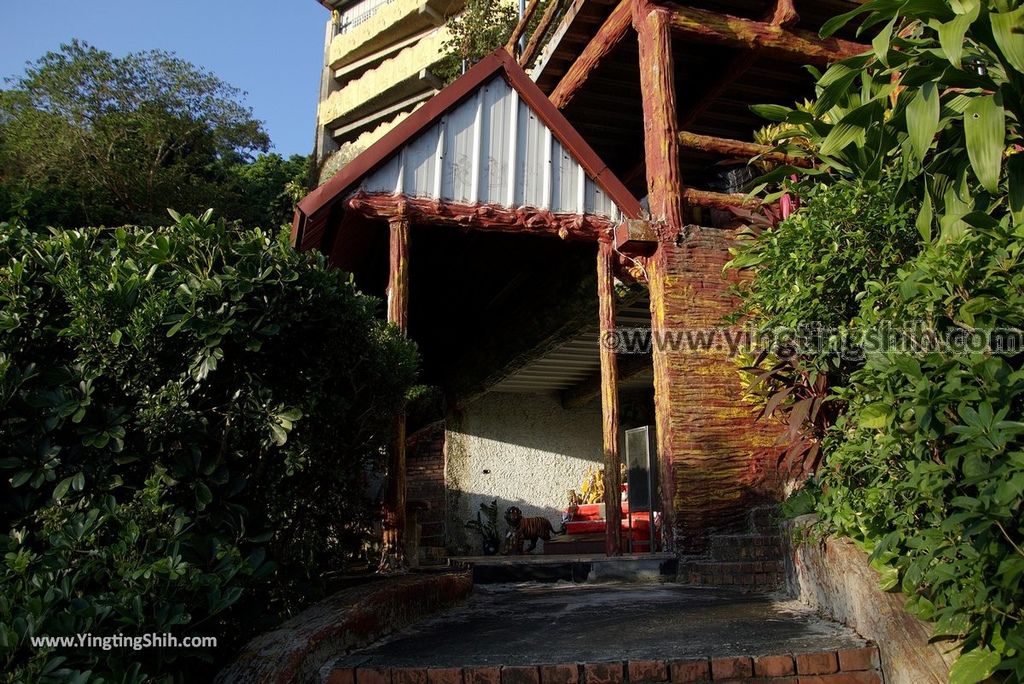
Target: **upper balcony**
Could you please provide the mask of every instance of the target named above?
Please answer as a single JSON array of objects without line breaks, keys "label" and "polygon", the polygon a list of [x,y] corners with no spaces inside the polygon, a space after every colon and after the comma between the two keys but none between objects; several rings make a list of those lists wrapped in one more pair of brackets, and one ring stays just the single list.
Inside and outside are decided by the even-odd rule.
[{"label": "upper balcony", "polygon": [[347,81],[415,42],[425,32],[442,25],[451,16],[463,8],[466,0],[363,0],[346,6],[339,16],[338,31],[331,42],[328,54],[328,64],[342,81]]}]

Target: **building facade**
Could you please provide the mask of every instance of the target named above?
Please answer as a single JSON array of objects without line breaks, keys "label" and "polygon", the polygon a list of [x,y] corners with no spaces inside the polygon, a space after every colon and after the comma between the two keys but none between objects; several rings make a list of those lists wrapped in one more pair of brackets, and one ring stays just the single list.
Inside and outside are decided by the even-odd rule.
[{"label": "building facade", "polygon": [[321,170],[321,179],[325,179],[346,162],[379,139],[418,106],[438,92],[443,85],[430,69],[441,59],[449,34],[445,26],[446,20],[462,9],[465,0],[320,0],[330,12],[325,29],[324,62],[317,116],[316,160]]}]

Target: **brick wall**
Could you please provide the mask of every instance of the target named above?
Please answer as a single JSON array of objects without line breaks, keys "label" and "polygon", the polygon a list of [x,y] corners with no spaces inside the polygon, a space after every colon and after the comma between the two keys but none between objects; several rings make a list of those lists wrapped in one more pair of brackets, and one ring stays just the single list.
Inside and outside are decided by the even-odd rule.
[{"label": "brick wall", "polygon": [[[445,430],[443,421],[438,421],[418,430],[407,439],[407,498],[411,510],[417,510],[417,519],[421,526],[420,547],[444,547],[445,503],[446,499],[444,473],[444,446]],[[416,506],[417,502],[426,504],[426,509]]]},{"label": "brick wall", "polygon": [[[672,539],[677,550],[686,553],[705,551],[710,535],[743,530],[746,512],[757,504],[779,498],[782,484],[775,467],[777,425],[754,421],[752,404],[745,402],[737,362],[725,348],[706,351],[688,349],[664,350],[655,362],[655,381],[660,453],[670,455],[662,470],[666,498],[672,499]],[[689,226],[677,237],[665,236],[649,269],[654,329],[676,334],[722,326],[723,319],[735,309],[736,301],[729,291],[734,281],[722,273],[736,229]]]},{"label": "brick wall", "polygon": [[870,645],[862,648],[792,655],[740,656],[707,659],[620,661],[593,663],[566,663],[531,666],[446,667],[442,668],[406,667],[337,668],[328,673],[327,684],[628,684],[694,684],[700,682],[757,682],[765,684],[882,684],[877,647]]}]

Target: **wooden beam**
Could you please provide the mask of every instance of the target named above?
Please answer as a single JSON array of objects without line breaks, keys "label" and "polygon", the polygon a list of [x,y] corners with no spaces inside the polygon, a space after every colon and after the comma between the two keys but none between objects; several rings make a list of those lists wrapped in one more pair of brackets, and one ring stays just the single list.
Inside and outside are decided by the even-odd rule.
[{"label": "wooden beam", "polygon": [[789,155],[773,151],[774,147],[726,138],[702,135],[683,131],[679,135],[680,144],[683,148],[712,153],[724,156],[748,159],[759,157],[765,160],[807,168],[812,167],[812,162],[807,158]]},{"label": "wooden beam", "polygon": [[[668,250],[673,247],[674,236],[680,233],[685,222],[685,203],[682,178],[670,16],[668,12],[643,0],[634,0],[631,17],[638,36],[640,78],[644,119],[644,149],[650,211],[654,220],[663,222],[664,228],[657,250],[646,264],[652,319],[652,335],[666,335],[665,294],[671,285],[668,278]],[[663,549],[673,551],[675,544],[675,474],[673,464],[672,408],[670,401],[673,378],[670,360],[665,350],[655,347],[652,356],[655,398],[655,416],[663,524]]]},{"label": "wooden beam", "polygon": [[548,98],[560,109],[564,108],[579,91],[603,59],[607,57],[623,38],[631,25],[632,13],[631,8],[632,0],[621,0],[567,71]]},{"label": "wooden beam", "polygon": [[[560,393],[561,406],[567,409],[575,409],[585,406],[601,394],[602,376],[599,372]],[[629,354],[617,359],[618,379],[620,383],[632,378],[651,369],[653,363],[649,354]]]},{"label": "wooden beam", "polygon": [[[382,553],[378,571],[382,573],[402,572],[409,566],[405,551],[406,504],[406,414],[403,406],[395,417],[396,435],[390,453],[383,525],[383,536]],[[387,296],[387,310],[388,322],[396,326],[405,336],[408,332],[408,293],[409,217],[403,214],[389,218],[390,248],[389,281]]]},{"label": "wooden beam", "polygon": [[523,14],[506,43],[505,48],[510,55],[515,56],[517,51],[516,47],[535,11],[539,3],[539,0],[529,0]]},{"label": "wooden beam", "polygon": [[597,216],[561,213],[530,207],[511,209],[498,205],[484,204],[470,205],[427,198],[417,198],[387,193],[358,193],[347,201],[347,208],[370,218],[389,220],[397,215],[405,215],[417,225],[452,225],[469,229],[556,236],[562,239],[594,242],[604,235],[610,235],[614,225],[612,220]]},{"label": "wooden beam", "polygon": [[527,68],[543,38],[547,32],[563,3],[563,0],[548,0],[548,5],[519,58],[519,63],[524,69]]},{"label": "wooden beam", "polygon": [[812,32],[774,25],[768,22],[752,20],[702,9],[674,5],[669,11],[672,31],[676,36],[699,42],[756,50],[765,56],[777,59],[821,66],[870,50],[870,46],[833,37],[822,39]]},{"label": "wooden beam", "polygon": [[597,282],[600,334],[601,399],[603,426],[604,481],[606,532],[606,555],[611,556],[621,555],[621,481],[619,443],[619,406],[617,361],[616,350],[604,342],[614,336],[616,299],[614,285],[615,253],[610,239],[602,239],[598,246],[597,269]]},{"label": "wooden beam", "polygon": [[725,193],[687,188],[682,192],[687,205],[720,209],[727,209],[731,207],[753,209],[761,206],[762,202],[758,199],[742,193]]}]

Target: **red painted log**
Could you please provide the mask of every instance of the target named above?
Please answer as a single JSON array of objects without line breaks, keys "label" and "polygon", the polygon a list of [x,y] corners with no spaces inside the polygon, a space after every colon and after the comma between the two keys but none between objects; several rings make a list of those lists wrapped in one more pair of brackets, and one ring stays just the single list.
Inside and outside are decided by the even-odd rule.
[{"label": "red painted log", "polygon": [[563,0],[549,0],[549,4],[534,30],[523,51],[519,58],[519,64],[525,68],[527,68],[542,40],[547,33],[560,8],[563,4]]},{"label": "red painted log", "polygon": [[[665,336],[666,332],[665,302],[667,289],[666,244],[670,245],[685,223],[685,209],[680,162],[679,127],[677,118],[672,39],[668,12],[643,0],[634,0],[632,17],[638,38],[645,140],[645,163],[648,186],[650,211],[654,219],[664,222],[658,251],[646,261],[652,319],[652,334]],[[674,515],[675,479],[672,463],[673,426],[670,388],[672,381],[670,361],[664,349],[653,349],[656,427],[666,550],[674,550]]]},{"label": "red painted log", "polygon": [[385,193],[358,193],[347,201],[348,208],[370,218],[387,219],[403,214],[407,215],[410,221],[419,225],[455,225],[468,229],[556,236],[566,240],[595,241],[602,235],[610,235],[614,224],[610,219],[598,216],[560,213],[529,207],[510,209],[499,205],[481,204],[470,205],[427,198],[415,198]]},{"label": "red painted log", "polygon": [[[401,572],[407,567],[404,534],[406,522],[406,418],[404,408],[396,416],[396,436],[390,452],[387,493],[384,513],[382,554],[378,571],[384,573]],[[390,251],[389,282],[387,294],[387,308],[388,322],[398,327],[403,334],[408,334],[408,296],[409,274],[408,267],[410,219],[403,213],[389,218],[390,234]]]},{"label": "red painted log", "polygon": [[680,143],[683,148],[712,153],[724,156],[748,159],[759,157],[764,160],[773,161],[800,167],[809,167],[813,164],[808,158],[798,157],[772,151],[773,147],[737,140],[696,134],[683,131],[679,135]]},{"label": "red painted log", "polygon": [[812,32],[786,28],[768,22],[758,21],[691,7],[673,6],[669,11],[672,30],[675,35],[690,40],[739,48],[757,50],[766,56],[782,60],[813,64],[820,66],[871,50],[870,46],[833,37],[822,39]]},{"label": "red painted log", "polygon": [[584,85],[591,74],[605,57],[617,46],[631,25],[632,11],[632,0],[621,0],[559,82],[549,97],[553,104],[560,109],[565,107]]},{"label": "red painted log", "polygon": [[606,554],[610,556],[621,555],[621,488],[620,457],[618,440],[619,424],[618,366],[615,350],[606,343],[615,333],[615,298],[614,281],[615,253],[610,239],[602,239],[598,245],[597,268],[597,285],[599,306],[601,398],[603,425],[604,481],[606,529]]},{"label": "red painted log", "polygon": [[511,55],[515,56],[516,52],[516,48],[519,40],[521,38],[539,3],[539,0],[529,0],[523,14],[511,35],[505,46],[506,51]]},{"label": "red painted log", "polygon": [[762,203],[759,199],[740,193],[724,193],[686,188],[683,194],[687,205],[723,209],[727,209],[731,207],[753,209],[759,207]]}]

